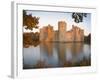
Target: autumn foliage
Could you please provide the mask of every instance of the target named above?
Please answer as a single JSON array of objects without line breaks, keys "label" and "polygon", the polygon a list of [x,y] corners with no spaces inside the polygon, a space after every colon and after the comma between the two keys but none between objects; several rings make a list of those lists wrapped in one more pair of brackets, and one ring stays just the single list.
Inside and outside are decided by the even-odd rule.
[{"label": "autumn foliage", "polygon": [[[32,14],[27,15],[25,10],[23,10],[23,27],[25,27],[25,29],[33,30],[33,28],[38,28],[38,26],[37,26],[39,24],[39,17],[36,17],[36,16],[33,17]],[[26,26],[26,27],[25,26]]]},{"label": "autumn foliage", "polygon": [[[39,23],[39,17],[33,16],[31,15],[33,14],[29,14],[29,16],[24,9],[23,12],[23,27],[25,27],[25,29],[33,30],[33,28],[38,28],[38,26],[37,26]],[[23,35],[23,46],[25,47],[29,47],[30,45],[37,46],[39,43],[39,33],[38,32],[34,33],[35,32],[30,32],[28,33],[24,32]]]},{"label": "autumn foliage", "polygon": [[23,33],[23,46],[26,47],[32,46],[36,46],[40,43],[39,39],[39,35],[41,35],[37,32],[35,33],[32,32],[28,33]]}]

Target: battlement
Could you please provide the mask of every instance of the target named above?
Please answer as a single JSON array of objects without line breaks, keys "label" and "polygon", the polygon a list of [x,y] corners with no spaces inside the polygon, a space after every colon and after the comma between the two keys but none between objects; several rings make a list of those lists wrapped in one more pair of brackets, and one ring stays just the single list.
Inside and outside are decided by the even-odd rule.
[{"label": "battlement", "polygon": [[50,24],[46,26],[44,26],[44,27],[40,29],[40,41],[53,41],[66,42],[71,42],[84,41],[84,30],[83,30],[77,26],[72,25],[72,29],[70,31],[66,31],[67,27],[67,23],[64,21],[59,21],[58,24],[58,30],[56,31],[53,30],[53,26],[50,25]]}]

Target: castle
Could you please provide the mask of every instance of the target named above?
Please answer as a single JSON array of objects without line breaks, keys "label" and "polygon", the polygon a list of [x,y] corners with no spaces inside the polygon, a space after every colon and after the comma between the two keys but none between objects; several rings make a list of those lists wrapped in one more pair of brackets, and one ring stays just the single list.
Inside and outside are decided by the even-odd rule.
[{"label": "castle", "polygon": [[67,29],[67,23],[64,21],[59,21],[58,24],[58,30],[54,30],[53,27],[54,26],[48,25],[49,26],[44,26],[44,27],[40,29],[40,41],[47,41],[60,42],[80,42],[84,41],[84,30],[83,30],[76,26],[72,25],[72,29],[70,31],[66,31]]}]

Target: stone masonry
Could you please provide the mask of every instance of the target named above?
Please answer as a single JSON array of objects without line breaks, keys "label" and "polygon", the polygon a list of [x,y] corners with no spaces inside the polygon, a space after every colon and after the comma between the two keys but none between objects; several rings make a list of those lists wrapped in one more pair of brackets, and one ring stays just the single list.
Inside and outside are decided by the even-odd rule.
[{"label": "stone masonry", "polygon": [[52,41],[55,42],[53,41],[58,42],[80,42],[84,41],[84,30],[83,30],[76,26],[72,25],[72,29],[69,31],[67,31],[67,23],[64,21],[59,21],[58,24],[58,30],[53,30],[53,26],[49,25],[45,26],[44,27],[40,29],[40,41]]}]

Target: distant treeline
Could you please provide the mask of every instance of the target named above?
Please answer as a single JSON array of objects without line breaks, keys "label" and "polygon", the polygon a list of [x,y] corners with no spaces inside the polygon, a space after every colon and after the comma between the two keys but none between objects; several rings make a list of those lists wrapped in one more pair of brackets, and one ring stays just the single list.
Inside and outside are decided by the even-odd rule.
[{"label": "distant treeline", "polygon": [[84,36],[84,42],[87,43],[91,44],[91,34],[87,35],[89,36]]}]

